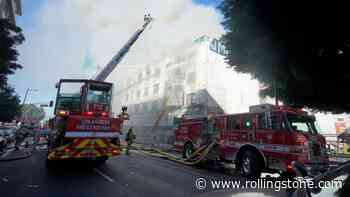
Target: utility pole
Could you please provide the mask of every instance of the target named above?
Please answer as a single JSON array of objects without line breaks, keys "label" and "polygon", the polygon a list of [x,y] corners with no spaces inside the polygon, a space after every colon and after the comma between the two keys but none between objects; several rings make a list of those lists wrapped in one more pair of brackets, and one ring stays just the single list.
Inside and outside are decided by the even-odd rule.
[{"label": "utility pole", "polygon": [[[39,91],[36,89],[27,88],[27,90],[26,90],[24,98],[22,103],[21,110],[22,112],[25,103],[30,91]],[[20,121],[23,121],[23,114],[21,114],[20,119]]]},{"label": "utility pole", "polygon": [[27,89],[25,93],[24,100],[23,98],[22,107],[24,105],[30,91],[37,91],[37,89],[35,89],[27,88]]},{"label": "utility pole", "polygon": [[26,99],[29,92],[30,88],[27,88],[26,92],[25,93],[24,99],[22,103],[22,107],[25,103]]}]

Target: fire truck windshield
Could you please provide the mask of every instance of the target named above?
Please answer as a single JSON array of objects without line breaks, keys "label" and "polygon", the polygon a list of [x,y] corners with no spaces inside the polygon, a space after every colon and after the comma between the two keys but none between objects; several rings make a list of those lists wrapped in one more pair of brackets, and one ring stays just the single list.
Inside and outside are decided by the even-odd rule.
[{"label": "fire truck windshield", "polygon": [[108,86],[90,85],[90,86],[87,97],[87,102],[90,103],[108,104],[110,103],[111,97],[111,88],[112,87]]},{"label": "fire truck windshield", "polygon": [[287,113],[287,119],[292,130],[294,131],[305,132],[313,134],[317,134],[318,132],[315,126],[315,119],[311,116],[303,115],[299,115],[295,114]]},{"label": "fire truck windshield", "polygon": [[57,101],[56,110],[67,110],[71,112],[78,112],[80,111],[81,97],[81,88],[83,87],[84,83],[72,82],[74,83],[63,82],[62,84],[61,82],[60,90],[57,97]]}]

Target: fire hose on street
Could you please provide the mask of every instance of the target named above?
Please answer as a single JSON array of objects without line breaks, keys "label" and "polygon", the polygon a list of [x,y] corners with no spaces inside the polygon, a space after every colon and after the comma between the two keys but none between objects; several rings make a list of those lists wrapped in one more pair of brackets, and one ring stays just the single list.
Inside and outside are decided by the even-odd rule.
[{"label": "fire hose on street", "polygon": [[[6,158],[0,157],[0,162],[5,162],[21,160],[26,159],[32,156],[35,149],[35,141],[34,144],[30,145],[27,144],[23,145],[15,145],[15,150],[11,151],[10,152],[11,148],[6,148],[5,150],[7,151],[3,154],[8,154],[8,151],[10,151],[9,153],[15,152],[18,151],[22,151],[22,153],[24,153],[19,156],[8,158]],[[19,150],[19,147],[26,148],[28,148],[25,150]],[[22,142],[29,138],[25,138],[19,141],[21,141]]]},{"label": "fire hose on street", "polygon": [[7,158],[3,159],[5,158],[0,159],[0,162],[14,161],[26,159],[32,156],[33,152],[31,151],[26,151],[23,156],[16,157],[12,158]]},{"label": "fire hose on street", "polygon": [[189,159],[186,159],[186,160],[182,158],[156,148],[147,148],[139,147],[141,148],[136,148],[137,150],[141,150],[146,154],[151,155],[149,156],[159,157],[180,163],[186,165],[195,165],[199,163],[205,159],[213,148],[217,143],[217,141],[216,140],[208,144],[204,145],[199,148],[194,152],[192,154]]},{"label": "fire hose on street", "polygon": [[[33,147],[32,147],[28,150],[21,150],[23,154],[19,156],[15,157],[7,158],[0,158],[0,162],[14,161],[26,159],[32,156],[33,152],[35,148]],[[15,151],[11,151],[11,152],[18,151],[20,150],[13,150]],[[26,147],[24,146],[26,145],[22,146],[20,147]],[[8,149],[7,151],[9,151]],[[4,154],[6,154],[5,152]]]}]

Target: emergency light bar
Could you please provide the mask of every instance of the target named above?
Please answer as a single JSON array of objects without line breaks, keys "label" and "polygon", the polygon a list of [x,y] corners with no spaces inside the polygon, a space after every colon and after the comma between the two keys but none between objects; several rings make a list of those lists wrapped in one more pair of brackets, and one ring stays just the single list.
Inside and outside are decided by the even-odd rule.
[{"label": "emergency light bar", "polygon": [[277,106],[270,104],[262,104],[258,105],[254,105],[249,107],[249,112],[259,113],[264,112],[270,112],[276,110],[283,110],[297,113],[307,115],[305,114],[309,114],[308,113],[302,109],[288,106]]},{"label": "emergency light bar", "polygon": [[249,107],[249,112],[253,112],[257,113],[266,112],[272,111],[277,109],[278,108],[274,105],[270,104],[262,104],[258,105],[254,105]]}]

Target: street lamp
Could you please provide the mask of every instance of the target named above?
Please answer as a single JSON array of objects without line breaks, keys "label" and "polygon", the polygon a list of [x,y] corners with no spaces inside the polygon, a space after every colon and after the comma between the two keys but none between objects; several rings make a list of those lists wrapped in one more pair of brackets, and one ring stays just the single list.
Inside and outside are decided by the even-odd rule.
[{"label": "street lamp", "polygon": [[24,105],[26,100],[29,93],[29,92],[33,91],[31,92],[35,92],[39,90],[35,89],[27,88],[26,92],[25,93],[24,100],[23,98],[22,107]]}]

